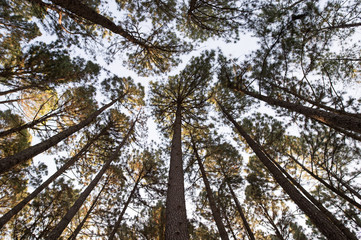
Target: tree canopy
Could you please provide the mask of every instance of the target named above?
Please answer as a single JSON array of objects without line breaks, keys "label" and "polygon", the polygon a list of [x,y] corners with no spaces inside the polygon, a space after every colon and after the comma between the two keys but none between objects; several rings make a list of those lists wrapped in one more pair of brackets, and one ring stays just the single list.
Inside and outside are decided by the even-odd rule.
[{"label": "tree canopy", "polygon": [[313,239],[356,240],[361,237],[361,111],[360,79],[361,63],[361,2],[356,0],[345,1],[283,0],[276,1],[212,0],[165,1],[161,0],[91,0],[0,0],[0,238],[5,239],[133,239],[175,240],[204,239],[296,240]]}]

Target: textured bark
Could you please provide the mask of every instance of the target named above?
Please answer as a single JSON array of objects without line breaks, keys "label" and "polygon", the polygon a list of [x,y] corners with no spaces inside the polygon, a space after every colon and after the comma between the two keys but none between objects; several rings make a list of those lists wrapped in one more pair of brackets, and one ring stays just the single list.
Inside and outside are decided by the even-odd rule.
[{"label": "textured bark", "polygon": [[141,171],[130,194],[116,222],[112,231],[109,236],[108,240],[110,240],[114,239],[116,233],[119,228],[121,222],[126,211],[128,206],[133,198],[134,195],[137,189],[139,183],[142,177],[142,171]]},{"label": "textured bark", "polygon": [[240,204],[238,199],[234,192],[232,186],[231,188],[231,184],[227,181],[227,184],[229,188],[234,201],[236,206],[236,208],[241,217],[242,221],[247,233],[248,238],[251,240],[255,240],[255,237],[250,227],[242,209],[241,204]]},{"label": "textured bark", "polygon": [[195,154],[196,159],[200,168],[202,177],[206,190],[209,203],[212,213],[215,222],[222,240],[228,240],[229,238],[222,220],[220,212],[216,204],[216,202],[214,198],[213,193],[210,186],[202,161],[198,153],[198,151],[194,141],[192,140],[193,150]]},{"label": "textured bark", "polygon": [[167,195],[166,204],[166,219],[165,240],[184,240],[189,239],[187,224],[186,210],[184,190],[184,178],[183,165],[181,143],[181,120],[182,116],[181,109],[181,104],[177,104],[176,116],[173,128],[173,135],[171,149],[170,167],[169,174]]},{"label": "textured bark", "polygon": [[0,174],[8,171],[12,168],[18,164],[23,162],[41,153],[54,146],[71,135],[83,128],[92,122],[105,110],[111,106],[121,98],[119,98],[112,101],[101,108],[94,112],[85,119],[78,124],[70,127],[62,132],[59,133],[42,142],[28,148],[11,156],[4,158],[0,160]]},{"label": "textured bark", "polygon": [[88,149],[100,136],[105,134],[109,127],[108,125],[107,127],[103,129],[100,133],[90,140],[88,142],[78,153],[71,158],[60,168],[57,171],[25,198],[0,218],[0,229],[14,216],[23,209],[24,206],[34,198],[44,189],[49,185],[59,176],[63,173],[79,159]]},{"label": "textured bark", "polygon": [[78,211],[86,199],[104,174],[109,168],[112,161],[116,159],[119,155],[121,149],[126,143],[128,139],[134,128],[136,122],[134,121],[132,125],[126,135],[122,141],[104,164],[102,168],[87,187],[80,195],[76,201],[57,225],[49,234],[46,238],[46,240],[58,239],[66,227]]},{"label": "textured bark", "polygon": [[273,176],[276,181],[305,214],[307,215],[314,224],[328,239],[333,240],[339,240],[348,239],[337,226],[332,223],[327,217],[306,198],[301,194],[293,184],[289,181],[269,158],[265,155],[258,145],[243,129],[233,118],[225,109],[219,102],[217,102],[226,118],[233,124],[239,134],[245,139],[248,144],[252,149],[260,160],[268,170]]},{"label": "textured bark", "polygon": [[95,199],[93,201],[89,209],[81,222],[74,231],[68,239],[69,240],[74,240],[78,237],[77,236],[86,222],[90,214],[95,207],[98,200],[100,196],[108,182],[108,179],[107,179],[104,184],[102,188],[99,192]]},{"label": "textured bark", "polygon": [[327,125],[333,128],[341,128],[347,130],[354,131],[361,134],[361,119],[354,117],[326,111],[303,106],[302,105],[275,99],[273,98],[249,91],[243,89],[235,88],[235,89],[240,91],[247,95],[251,96],[258,99],[268,103],[268,104],[285,108],[291,111],[299,113],[305,115],[305,116]]}]

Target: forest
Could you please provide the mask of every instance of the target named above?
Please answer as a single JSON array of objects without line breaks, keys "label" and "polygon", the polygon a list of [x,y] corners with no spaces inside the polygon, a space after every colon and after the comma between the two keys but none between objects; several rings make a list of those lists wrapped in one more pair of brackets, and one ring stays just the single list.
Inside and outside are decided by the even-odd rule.
[{"label": "forest", "polygon": [[74,239],[217,240],[241,239],[250,240],[305,240],[309,239],[354,240],[361,239],[361,115],[361,0],[89,0],[0,0],[0,239]]}]

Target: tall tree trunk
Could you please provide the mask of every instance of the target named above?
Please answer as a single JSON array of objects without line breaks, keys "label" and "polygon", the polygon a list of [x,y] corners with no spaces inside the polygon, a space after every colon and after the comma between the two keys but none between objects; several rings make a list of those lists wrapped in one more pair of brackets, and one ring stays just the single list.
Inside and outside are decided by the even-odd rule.
[{"label": "tall tree trunk", "polygon": [[238,199],[234,192],[232,187],[228,180],[226,180],[227,184],[232,196],[236,206],[236,208],[241,217],[242,221],[247,233],[247,235],[250,240],[255,240],[255,237],[252,230],[251,229],[246,218],[242,209],[241,204],[240,204]]},{"label": "tall tree trunk", "polygon": [[16,132],[18,132],[24,129],[30,128],[40,123],[45,121],[50,118],[58,114],[58,112],[54,112],[50,114],[48,114],[43,116],[38,119],[32,121],[16,127],[10,128],[12,129],[5,130],[0,132],[0,138]]},{"label": "tall tree trunk", "polygon": [[186,213],[185,196],[184,191],[184,181],[183,162],[182,157],[181,138],[182,110],[181,104],[178,103],[176,112],[175,121],[173,127],[173,135],[171,149],[170,167],[169,171],[168,186],[166,202],[166,219],[165,240],[184,240],[189,239],[188,228]]},{"label": "tall tree trunk", "polygon": [[109,177],[108,177],[105,182],[102,188],[99,192],[95,199],[93,201],[89,209],[83,219],[71,235],[68,239],[69,240],[76,240],[77,235],[78,235],[88,218],[90,214],[95,207],[98,200],[101,194],[105,188],[108,182]]},{"label": "tall tree trunk", "polygon": [[232,88],[241,92],[245,94],[253,97],[268,103],[268,104],[285,108],[291,111],[299,113],[305,115],[305,116],[327,125],[333,128],[341,128],[347,130],[354,131],[361,134],[361,119],[355,117],[326,111],[303,106],[302,105],[275,99],[270,97],[266,96],[237,87],[233,86]]},{"label": "tall tree trunk", "polygon": [[122,141],[111,155],[109,158],[105,163],[101,169],[92,181],[87,187],[80,195],[73,205],[67,212],[66,214],[57,225],[46,238],[46,240],[50,240],[57,239],[62,233],[66,227],[78,211],[88,196],[97,184],[103,175],[108,169],[113,160],[115,160],[119,155],[121,149],[126,143],[128,139],[134,128],[136,122],[135,120],[126,135]]},{"label": "tall tree trunk", "polygon": [[114,100],[104,106],[91,114],[86,119],[82,121],[78,124],[70,127],[62,132],[59,133],[42,142],[28,148],[11,156],[4,158],[0,160],[0,174],[8,171],[12,168],[18,164],[23,162],[41,153],[55,145],[86,126],[92,122],[105,110],[111,106],[122,97]]},{"label": "tall tree trunk", "polygon": [[63,173],[79,159],[88,149],[98,138],[106,133],[110,126],[109,124],[107,127],[103,128],[103,130],[97,135],[88,141],[88,142],[77,154],[72,157],[60,168],[57,171],[25,198],[0,218],[0,229],[15,215],[22,210],[24,206],[34,198],[44,189],[50,184],[59,176]]},{"label": "tall tree trunk", "polygon": [[112,231],[109,236],[108,240],[113,240],[123,218],[123,214],[124,215],[127,208],[133,198],[134,195],[137,189],[139,183],[142,178],[143,169],[139,174],[136,181],[134,186],[122,210],[114,226]]},{"label": "tall tree trunk", "polygon": [[192,141],[193,149],[194,153],[201,171],[202,178],[206,189],[207,195],[214,220],[218,229],[220,236],[222,240],[228,240],[229,238],[222,220],[219,209],[218,208],[211,189],[202,161],[198,153],[198,151],[195,143],[192,137]]},{"label": "tall tree trunk", "polygon": [[248,144],[252,149],[260,160],[268,170],[273,176],[276,181],[305,214],[306,214],[315,225],[328,239],[335,240],[346,240],[347,238],[337,226],[332,223],[327,217],[306,198],[300,193],[297,189],[282,173],[275,165],[263,152],[258,145],[243,129],[233,118],[217,100],[217,103],[220,107],[223,113],[226,117],[234,126],[240,135],[245,139]]}]

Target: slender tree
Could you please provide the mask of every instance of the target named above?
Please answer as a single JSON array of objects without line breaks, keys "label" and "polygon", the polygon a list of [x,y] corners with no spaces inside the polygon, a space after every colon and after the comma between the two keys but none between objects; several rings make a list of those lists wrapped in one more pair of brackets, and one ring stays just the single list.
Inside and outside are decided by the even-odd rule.
[{"label": "slender tree", "polygon": [[230,191],[236,206],[237,210],[240,215],[242,219],[243,224],[246,229],[248,237],[251,240],[255,240],[255,237],[250,227],[246,218],[243,209],[242,211],[242,206],[241,206],[237,197],[234,192],[232,187],[230,183],[226,180],[227,182],[228,187]]},{"label": "slender tree", "polygon": [[127,210],[128,206],[133,199],[135,193],[138,187],[138,185],[143,176],[143,168],[138,175],[138,176],[135,182],[132,190],[129,195],[127,200],[124,204],[123,208],[117,219],[111,232],[108,239],[110,240],[114,239],[115,235],[119,228],[120,224],[122,220],[126,210]]},{"label": "slender tree", "polygon": [[79,197],[65,215],[62,219],[57,225],[49,234],[46,238],[47,240],[53,239],[57,239],[62,233],[71,220],[80,208],[88,196],[108,169],[113,161],[120,155],[120,151],[129,140],[130,135],[133,133],[135,124],[136,124],[136,120],[134,120],[128,131],[123,138],[122,142],[117,146],[113,153],[109,156],[107,160],[92,181],[87,187],[80,195]]},{"label": "slender tree", "polygon": [[184,180],[181,137],[182,133],[182,125],[196,119],[202,112],[207,99],[207,86],[211,77],[210,69],[214,54],[206,52],[201,57],[193,58],[190,62],[180,74],[173,77],[169,77],[168,83],[152,83],[152,92],[151,103],[154,107],[154,113],[158,122],[163,122],[167,118],[173,123],[165,122],[168,124],[165,129],[170,130],[172,137],[168,187],[166,205],[166,226],[165,239],[189,239],[188,234],[184,190]]},{"label": "slender tree", "polygon": [[270,159],[265,155],[256,142],[253,141],[249,136],[243,129],[233,118],[219,102],[217,102],[223,113],[226,117],[233,125],[241,136],[245,138],[247,142],[262,162],[272,174],[275,179],[292,199],[301,209],[312,221],[324,235],[330,239],[347,239],[340,229],[335,226],[329,219],[297,190],[286,178]]},{"label": "slender tree", "polygon": [[78,237],[77,236],[82,229],[82,228],[86,222],[90,215],[92,211],[95,207],[100,196],[108,182],[109,178],[109,176],[105,181],[102,188],[101,189],[93,201],[86,214],[82,220],[68,239],[69,240],[74,240]]},{"label": "slender tree", "polygon": [[109,124],[104,128],[103,128],[101,132],[89,140],[79,152],[68,160],[64,165],[60,168],[44,182],[39,186],[31,193],[15,206],[0,218],[0,229],[14,216],[23,209],[25,205],[38,195],[42,190],[48,186],[58,177],[62,174],[78,160],[89,148],[96,140],[107,132],[110,126],[110,124]]},{"label": "slender tree", "polygon": [[194,154],[201,171],[202,177],[206,190],[209,203],[212,213],[215,222],[222,240],[229,239],[229,238],[222,220],[219,208],[217,207],[210,184],[207,177],[205,169],[203,165],[202,160],[198,153],[198,149],[196,145],[195,141],[191,136],[192,145]]}]

